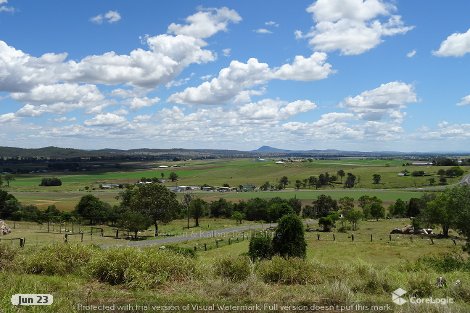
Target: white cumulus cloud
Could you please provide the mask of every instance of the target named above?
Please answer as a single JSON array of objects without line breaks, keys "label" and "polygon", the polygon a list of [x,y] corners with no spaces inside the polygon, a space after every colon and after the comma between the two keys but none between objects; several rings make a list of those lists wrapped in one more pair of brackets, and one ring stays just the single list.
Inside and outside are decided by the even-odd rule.
[{"label": "white cumulus cloud", "polygon": [[296,38],[304,37],[310,38],[309,42],[314,49],[322,51],[333,51],[338,50],[345,55],[355,55],[363,53],[377,46],[383,41],[383,37],[406,33],[414,27],[404,25],[401,16],[391,14],[397,9],[393,4],[380,0],[317,0],[312,5],[307,8],[307,12],[312,13],[315,23],[314,27],[309,33],[304,35],[300,32],[296,32]]},{"label": "white cumulus cloud", "polygon": [[433,52],[434,55],[441,57],[460,57],[470,52],[470,28],[467,32],[463,33],[454,33],[448,36],[441,44],[438,50]]},{"label": "white cumulus cloud", "polygon": [[225,7],[215,9],[204,9],[186,18],[187,24],[183,25],[173,23],[169,25],[168,32],[177,35],[183,35],[201,39],[210,37],[216,33],[222,31],[227,31],[227,27],[229,23],[239,23],[242,19],[236,11]]}]

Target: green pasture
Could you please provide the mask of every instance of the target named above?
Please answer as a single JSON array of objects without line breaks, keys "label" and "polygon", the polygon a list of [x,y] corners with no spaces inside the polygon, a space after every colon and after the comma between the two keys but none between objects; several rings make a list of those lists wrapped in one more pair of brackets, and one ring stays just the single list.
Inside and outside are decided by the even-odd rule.
[{"label": "green pasture", "polygon": [[[345,159],[337,160],[317,160],[301,162],[287,162],[283,164],[275,164],[275,160],[267,159],[263,162],[252,159],[234,159],[232,160],[216,160],[156,163],[154,169],[150,170],[118,172],[109,172],[99,173],[93,172],[80,174],[48,173],[21,175],[17,176],[15,181],[11,182],[11,191],[75,191],[84,190],[86,186],[91,189],[96,188],[103,183],[134,183],[143,177],[161,177],[162,172],[167,179],[170,172],[176,172],[180,179],[176,182],[167,182],[166,185],[201,185],[205,184],[217,186],[221,186],[226,183],[232,186],[249,183],[259,186],[267,181],[275,185],[281,176],[287,176],[291,182],[289,186],[293,187],[296,180],[301,180],[327,172],[331,175],[336,175],[337,171],[341,169],[347,173],[351,172],[358,177],[357,188],[383,189],[417,187],[429,186],[429,178],[433,177],[438,182],[437,169],[448,167],[416,166],[403,166],[404,160]],[[43,187],[39,186],[42,177],[56,176],[62,180],[63,185],[59,187]],[[424,170],[430,176],[420,177],[402,177],[397,174],[406,169],[410,172]],[[372,184],[372,174],[380,174],[382,179],[380,184]],[[178,165],[179,167],[158,168],[159,165]],[[345,178],[341,179],[338,177],[336,188],[340,187]],[[449,184],[457,182],[458,178],[448,179]],[[465,167],[467,173],[470,167]]]}]

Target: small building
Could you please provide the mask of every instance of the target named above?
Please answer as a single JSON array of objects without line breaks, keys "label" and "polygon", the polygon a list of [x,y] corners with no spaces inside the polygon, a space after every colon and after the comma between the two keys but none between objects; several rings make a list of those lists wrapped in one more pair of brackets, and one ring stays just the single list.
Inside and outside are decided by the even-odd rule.
[{"label": "small building", "polygon": [[166,165],[162,165],[158,166],[158,168],[168,168],[168,166]]},{"label": "small building", "polygon": [[219,192],[227,192],[231,191],[231,188],[229,187],[218,187],[217,190]]},{"label": "small building", "polygon": [[255,191],[256,187],[255,185],[251,184],[245,184],[241,186],[241,191],[246,192],[250,192]]},{"label": "small building", "polygon": [[417,162],[412,162],[411,165],[416,166],[430,166],[434,164],[432,162],[422,161],[415,161]]},{"label": "small building", "polygon": [[276,161],[275,164],[285,164],[285,162],[283,161]]}]

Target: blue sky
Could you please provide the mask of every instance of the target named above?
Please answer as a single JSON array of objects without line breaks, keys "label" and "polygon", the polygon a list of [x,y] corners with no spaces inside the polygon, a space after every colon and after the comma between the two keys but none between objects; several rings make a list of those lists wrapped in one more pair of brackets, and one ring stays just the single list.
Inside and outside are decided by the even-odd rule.
[{"label": "blue sky", "polygon": [[56,146],[86,148],[220,148],[250,150],[265,145],[289,149],[317,149],[423,151],[469,151],[470,141],[470,21],[467,17],[470,5],[466,0],[445,1],[331,0],[303,1],[88,1],[32,1],[0,0],[0,145],[27,147]]}]

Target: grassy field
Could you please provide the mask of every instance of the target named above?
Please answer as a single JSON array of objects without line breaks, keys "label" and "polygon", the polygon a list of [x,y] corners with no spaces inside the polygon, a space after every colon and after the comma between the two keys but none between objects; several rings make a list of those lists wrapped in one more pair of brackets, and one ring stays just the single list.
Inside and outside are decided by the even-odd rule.
[{"label": "grassy field", "polygon": [[[265,198],[277,197],[286,198],[297,197],[305,203],[309,203],[322,193],[331,195],[335,199],[345,196],[357,198],[365,194],[374,195],[382,199],[387,205],[398,198],[405,200],[423,195],[419,188],[429,187],[428,179],[432,177],[438,182],[436,174],[439,169],[448,167],[422,167],[402,166],[408,161],[402,160],[384,160],[347,158],[338,160],[314,160],[310,162],[291,162],[283,164],[275,164],[273,159],[262,162],[251,159],[213,160],[200,160],[180,162],[154,163],[155,169],[138,171],[72,174],[56,173],[20,175],[11,183],[11,187],[3,187],[15,195],[20,201],[26,204],[34,204],[41,208],[54,204],[60,209],[69,211],[73,209],[83,195],[90,193],[111,204],[117,204],[118,190],[100,190],[99,185],[105,183],[134,183],[143,177],[156,177],[160,178],[162,173],[166,179],[172,171],[176,172],[180,178],[177,182],[166,182],[167,186],[182,185],[200,185],[205,184],[220,186],[226,183],[232,186],[249,183],[259,186],[266,181],[274,184],[283,176],[287,176],[291,182],[286,191],[276,192],[219,193],[215,192],[210,193],[197,192],[197,195],[206,200],[211,201],[222,197],[232,201],[237,201],[256,197]],[[344,189],[341,184],[341,179],[331,187],[322,188],[318,190],[312,189],[294,190],[293,185],[296,179],[301,179],[327,172],[335,176],[339,169],[355,174],[358,178],[358,183],[354,189]],[[63,185],[59,187],[45,187],[39,186],[41,178],[46,177],[57,176],[62,180]],[[422,170],[432,176],[420,177],[401,177],[397,174],[405,169],[409,171]],[[382,179],[380,184],[372,184],[372,177],[375,173],[380,174]],[[159,165],[177,165],[180,167],[158,168]],[[449,185],[458,182],[459,178],[448,179]],[[405,189],[416,188],[416,192]],[[466,174],[470,167],[465,167]]]},{"label": "grassy field", "polygon": [[[181,308],[186,305],[200,305],[199,310],[192,307],[185,311],[196,312],[210,311],[208,305],[251,305],[256,304],[334,307],[330,312],[341,312],[340,308],[360,304],[368,309],[348,309],[358,312],[386,312],[409,313],[464,313],[470,311],[470,264],[443,270],[422,261],[423,256],[441,260],[444,255],[462,256],[461,262],[466,262],[459,243],[456,247],[449,239],[435,239],[433,245],[427,238],[394,235],[391,242],[388,236],[389,230],[410,223],[406,218],[393,220],[365,221],[360,223],[353,243],[349,233],[335,233],[336,241],[332,240],[333,233],[307,233],[307,260],[301,262],[276,260],[244,265],[239,256],[248,250],[248,240],[223,244],[218,248],[213,247],[207,251],[200,249],[207,240],[180,243],[180,246],[191,248],[197,244],[198,250],[196,259],[177,257],[165,250],[132,249],[100,250],[89,246],[59,243],[54,247],[38,247],[28,243],[9,265],[11,254],[1,246],[2,258],[0,276],[3,286],[0,296],[0,308],[2,312],[80,312],[83,305],[131,305],[135,308],[122,311],[127,312],[156,311],[151,305],[172,306]],[[427,304],[415,305],[408,303],[400,307],[392,303],[390,293],[400,287],[420,297],[452,297],[456,302],[448,305]],[[16,293],[50,293],[54,295],[54,304],[50,307],[32,307],[22,310],[10,305],[10,296]],[[116,284],[109,284],[107,276],[97,276],[95,268],[100,262],[107,265],[102,270],[110,274],[129,269],[131,277]],[[246,273],[239,279],[233,279],[218,273],[222,259],[236,273]],[[448,286],[444,288],[437,288],[434,281],[440,276],[447,278]],[[128,255],[119,262],[103,263],[103,258]],[[147,272],[146,261],[155,266],[163,261],[160,270]],[[271,270],[279,271],[279,278],[265,275]],[[151,263],[153,258],[143,258],[146,252],[158,259],[157,263]],[[170,271],[171,276],[155,276],[160,271]],[[53,258],[57,266],[47,266]],[[151,283],[156,277],[163,280],[158,283]],[[316,227],[316,221],[307,221],[311,226]],[[149,307],[139,310],[135,309],[137,305]],[[179,228],[185,221],[176,221]],[[458,287],[453,284],[458,280],[462,283]],[[261,311],[269,311],[267,307],[261,307]],[[278,308],[276,312],[286,311]]]},{"label": "grassy field", "polygon": [[[332,175],[336,175],[337,171],[341,169],[352,173],[358,177],[357,188],[379,189],[421,187],[429,185],[428,178],[433,177],[438,181],[437,170],[446,167],[418,166],[403,166],[404,160],[372,160],[366,159],[314,160],[310,162],[290,162],[283,164],[275,164],[273,159],[262,162],[251,159],[235,159],[231,160],[215,160],[176,162],[169,162],[164,165],[179,165],[175,168],[158,168],[159,164],[155,164],[155,169],[139,171],[73,174],[55,173],[47,173],[24,175],[20,175],[11,184],[10,191],[83,191],[85,187],[98,188],[101,183],[134,183],[143,177],[161,177],[162,172],[166,179],[171,171],[178,174],[179,178],[177,183],[168,182],[167,185],[198,185],[207,184],[217,186],[221,186],[226,183],[233,187],[242,184],[251,183],[258,186],[269,180],[274,185],[283,175],[288,177],[292,188],[295,180],[302,179],[328,172]],[[62,180],[63,185],[59,187],[43,187],[39,186],[42,177],[49,177],[56,176]],[[410,172],[422,170],[431,176],[424,177],[401,177],[397,174],[406,169]],[[380,174],[382,179],[380,184],[373,184],[372,174]],[[449,183],[457,182],[458,178],[448,180]],[[464,171],[468,172],[470,168],[466,167]],[[341,179],[337,182],[340,186]]]}]

